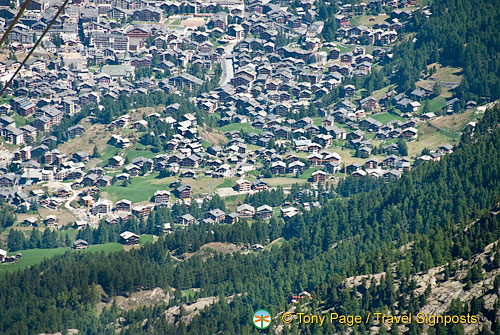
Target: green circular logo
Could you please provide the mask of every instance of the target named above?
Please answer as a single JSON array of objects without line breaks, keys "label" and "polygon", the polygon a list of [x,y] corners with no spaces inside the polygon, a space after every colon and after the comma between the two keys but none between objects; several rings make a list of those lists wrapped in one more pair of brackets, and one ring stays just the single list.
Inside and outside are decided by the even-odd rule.
[{"label": "green circular logo", "polygon": [[259,309],[253,314],[253,318],[252,321],[254,325],[257,329],[265,329],[269,327],[271,323],[272,319],[272,318],[269,312],[263,309]]}]

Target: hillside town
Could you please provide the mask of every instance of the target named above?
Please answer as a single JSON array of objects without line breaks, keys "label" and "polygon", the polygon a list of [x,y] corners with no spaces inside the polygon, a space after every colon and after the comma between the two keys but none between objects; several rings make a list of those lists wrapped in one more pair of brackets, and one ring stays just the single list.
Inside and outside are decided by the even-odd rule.
[{"label": "hillside town", "polygon": [[500,3],[494,0],[0,0],[0,334],[80,335],[331,334],[477,335],[500,334]]},{"label": "hillside town", "polygon": [[[130,216],[147,217],[152,209],[182,204],[193,206],[213,197],[240,197],[232,213],[213,208],[197,217],[190,214],[179,215],[165,225],[165,231],[199,222],[232,224],[240,219],[267,219],[277,215],[286,219],[316,204],[298,199],[276,209],[266,204],[256,208],[243,202],[245,195],[281,187],[288,193],[292,184],[309,182],[313,190],[324,189],[347,177],[394,180],[423,161],[439,161],[441,156],[453,152],[454,146],[447,142],[410,156],[406,145],[420,138],[419,127],[437,118],[437,114],[423,107],[423,101],[436,95],[436,85],[418,86],[408,95],[391,87],[376,96],[356,85],[393,57],[392,48],[416,7],[414,1],[373,0],[357,5],[342,5],[335,17],[335,42],[325,42],[322,33],[332,25],[322,21],[321,12],[312,0],[300,0],[292,5],[278,1],[252,0],[245,4],[240,0],[156,1],[149,0],[89,1],[72,0],[35,53],[19,72],[0,107],[0,127],[3,140],[0,169],[0,199],[14,205],[23,216],[22,225],[57,227],[62,226],[57,213],[68,211],[74,219],[64,222],[78,229],[104,222],[111,224],[128,220]],[[0,80],[7,81],[21,65],[20,61],[45,28],[57,9],[57,2],[50,0],[33,0],[22,18],[8,36],[9,53],[0,64]],[[112,189],[133,189],[140,179],[156,185],[149,198],[133,201]],[[477,106],[475,101],[461,102],[457,98],[448,100],[439,112],[447,116]],[[0,28],[5,28],[16,14],[9,1],[3,1],[0,11]],[[146,101],[147,96],[165,98],[166,104]],[[38,208],[59,212],[42,216]],[[378,13],[361,16],[362,22],[352,23],[361,13]]]}]

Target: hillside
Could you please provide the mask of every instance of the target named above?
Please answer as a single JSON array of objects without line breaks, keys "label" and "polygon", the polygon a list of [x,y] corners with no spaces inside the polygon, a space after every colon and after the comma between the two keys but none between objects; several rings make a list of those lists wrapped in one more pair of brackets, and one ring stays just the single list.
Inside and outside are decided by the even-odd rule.
[{"label": "hillside", "polygon": [[[56,9],[54,1],[33,2],[18,22],[15,16],[21,2],[1,7],[0,26],[17,25],[6,41],[9,51],[0,52],[0,86],[13,81],[0,99],[0,193],[0,335],[258,335],[500,335],[500,0],[296,0],[226,0],[170,1],[130,1],[74,1]],[[48,20],[57,12],[52,29],[29,62],[18,63],[51,24]]]},{"label": "hillside", "polygon": [[[104,324],[119,317],[125,318],[129,334],[143,333],[136,322],[148,318],[145,327],[152,327],[161,333],[184,333],[183,327],[162,322],[158,317],[164,309],[160,306],[123,313],[115,309],[103,310],[98,320],[85,310],[99,302],[98,286],[109,296],[128,294],[138,290],[155,288],[198,289],[197,297],[240,295],[229,305],[222,300],[192,319],[187,332],[195,334],[221,329],[229,333],[253,333],[247,318],[255,307],[266,306],[274,315],[285,309],[290,295],[306,289],[330,306],[360,313],[397,305],[402,310],[424,308],[423,300],[417,305],[410,280],[419,273],[461,258],[470,258],[482,252],[486,246],[500,238],[500,231],[496,216],[487,216],[498,200],[500,175],[500,150],[496,144],[500,142],[499,109],[495,108],[487,112],[472,134],[464,133],[462,143],[453,154],[437,163],[423,164],[404,176],[401,180],[352,197],[347,201],[326,201],[322,208],[296,216],[287,222],[282,232],[288,241],[270,251],[259,254],[218,255],[204,260],[198,255],[179,262],[169,256],[176,247],[176,238],[195,241],[191,232],[170,235],[140,249],[110,254],[68,254],[47,260],[24,271],[6,275],[0,283],[0,311],[3,316],[0,325],[2,332],[14,334],[22,332],[28,324],[32,331],[59,331],[64,327],[80,329],[85,332],[108,333]],[[390,295],[366,301],[358,298],[355,291],[342,291],[343,277],[390,271],[398,263],[394,278],[385,280],[406,283]],[[254,225],[241,236],[267,232],[262,226]],[[219,233],[241,234],[246,228],[240,224]],[[178,296],[168,303],[173,306],[189,298]],[[56,286],[59,293],[56,300],[49,298]],[[13,323],[15,315],[27,315]],[[372,293],[372,297],[383,294],[384,290]],[[34,314],[27,314],[28,309],[40,311]],[[400,250],[411,241],[412,247]],[[468,225],[475,219],[482,219],[473,225]],[[475,174],[467,173],[474,166]],[[17,303],[10,303],[14,295]],[[336,249],[330,248],[337,241]],[[29,322],[36,317],[37,323]],[[324,328],[327,334],[332,329]]]}]

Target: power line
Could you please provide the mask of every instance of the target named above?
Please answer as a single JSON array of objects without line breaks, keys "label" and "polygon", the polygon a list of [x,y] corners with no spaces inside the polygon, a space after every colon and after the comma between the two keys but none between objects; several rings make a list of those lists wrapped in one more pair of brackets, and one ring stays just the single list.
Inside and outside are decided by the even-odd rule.
[{"label": "power line", "polygon": [[14,74],[0,92],[0,96],[4,95],[3,94],[10,85],[16,76],[19,72],[24,66],[29,58],[30,58],[34,51],[41,42],[44,37],[54,23],[62,12],[69,1],[70,0],[65,0],[64,2],[59,8],[56,14],[52,20],[49,23],[38,40],[36,42],[34,46],[26,56],[19,67],[17,69]]}]

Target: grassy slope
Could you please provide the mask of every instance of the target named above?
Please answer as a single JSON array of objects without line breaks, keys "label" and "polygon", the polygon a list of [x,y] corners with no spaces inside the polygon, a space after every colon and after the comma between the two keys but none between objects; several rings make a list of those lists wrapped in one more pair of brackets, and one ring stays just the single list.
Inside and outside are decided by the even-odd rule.
[{"label": "grassy slope", "polygon": [[403,119],[397,115],[386,112],[382,113],[380,113],[372,115],[371,117],[376,120],[384,124],[386,124],[391,121],[396,120],[402,121]]},{"label": "grassy slope", "polygon": [[442,116],[420,126],[419,136],[417,140],[415,141],[408,142],[409,156],[419,155],[424,148],[434,149],[446,143],[455,144],[459,141],[460,133],[470,121],[477,119],[478,115],[471,111],[467,111],[460,114],[455,114],[447,116]]},{"label": "grassy slope", "polygon": [[[4,264],[0,265],[0,275],[17,270],[24,269],[32,265],[42,262],[45,258],[49,258],[59,254],[62,254],[69,251],[69,249],[65,247],[50,249],[33,249],[17,251],[23,255],[17,263],[13,264]],[[91,245],[88,249],[84,250],[72,251],[73,252],[98,252],[102,251],[107,252],[114,252],[118,251],[123,250],[123,245],[116,243],[105,243],[107,244],[95,245]],[[16,254],[16,252],[10,254]]]},{"label": "grassy slope", "polygon": [[[71,250],[65,247],[50,249],[35,249],[23,250],[11,253],[9,255],[15,254],[19,252],[23,255],[19,261],[13,264],[4,264],[0,265],[0,276],[6,273],[26,268],[32,265],[42,262],[45,258],[49,258],[59,254],[62,254],[66,252],[100,252],[102,251],[108,253],[120,251],[124,251],[124,245],[114,242],[104,244],[90,245],[88,249],[78,250]],[[141,246],[147,243],[153,242],[156,240],[155,236],[148,234],[140,235],[140,244]]]},{"label": "grassy slope", "polygon": [[248,133],[254,132],[254,133],[258,134],[262,133],[262,129],[254,129],[250,123],[233,123],[219,128],[216,128],[223,132],[224,132],[236,130],[238,131],[243,130]]},{"label": "grassy slope", "polygon": [[[156,172],[145,176],[132,177],[132,184],[126,187],[121,186],[121,182],[114,185],[107,187],[101,189],[104,197],[113,201],[117,201],[123,199],[128,199],[135,203],[149,200],[157,190],[169,190],[169,185],[179,177],[170,177],[157,179],[158,173]],[[188,184],[192,186],[194,194],[199,194],[206,193],[210,190],[211,192],[221,184],[228,183],[223,179],[216,179],[204,177],[196,179],[190,179],[186,178],[182,179],[182,183]]]}]

